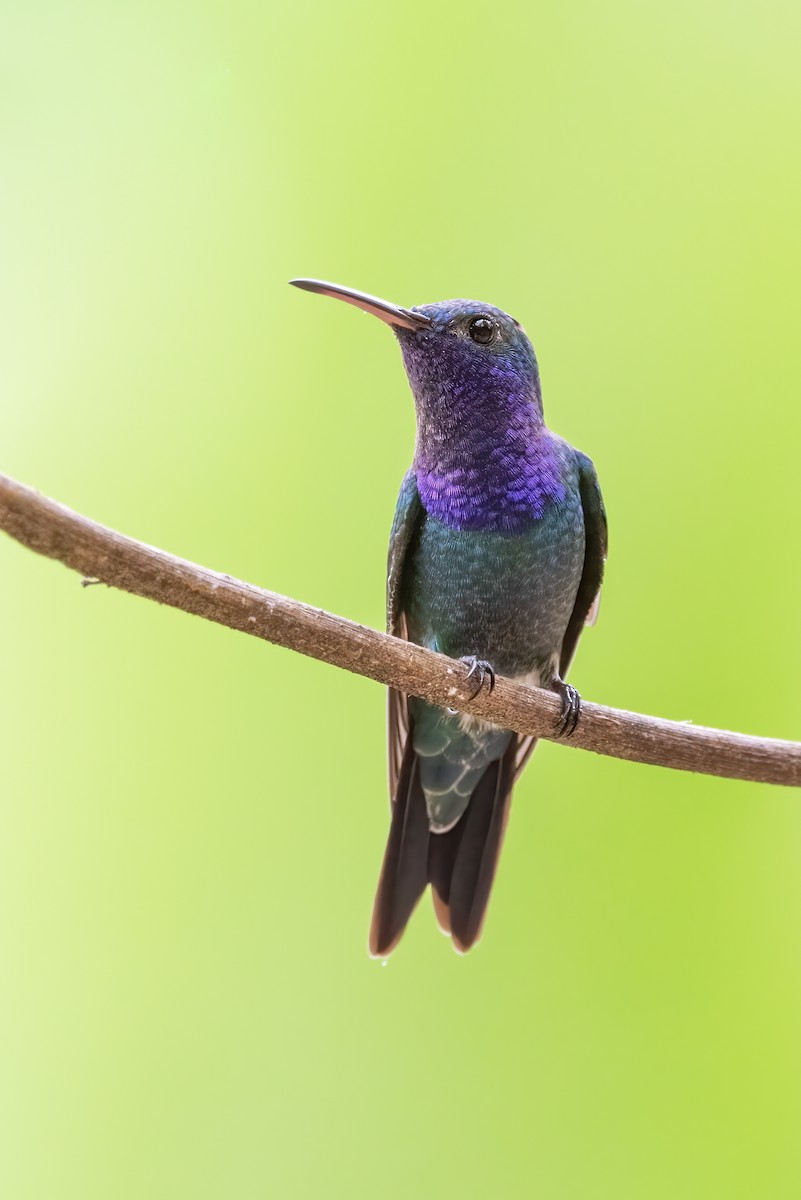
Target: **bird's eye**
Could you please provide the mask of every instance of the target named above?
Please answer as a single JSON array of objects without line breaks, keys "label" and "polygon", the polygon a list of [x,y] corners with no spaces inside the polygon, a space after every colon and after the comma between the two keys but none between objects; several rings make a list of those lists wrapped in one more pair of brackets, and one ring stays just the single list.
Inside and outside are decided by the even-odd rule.
[{"label": "bird's eye", "polygon": [[495,333],[495,324],[489,317],[483,316],[474,317],[469,323],[468,328],[468,334],[473,341],[483,345],[487,345],[493,340]]}]

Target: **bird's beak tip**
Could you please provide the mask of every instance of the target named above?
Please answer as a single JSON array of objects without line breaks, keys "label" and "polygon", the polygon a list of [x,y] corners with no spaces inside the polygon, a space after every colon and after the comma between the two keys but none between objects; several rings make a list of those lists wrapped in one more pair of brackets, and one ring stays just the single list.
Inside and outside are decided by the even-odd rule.
[{"label": "bird's beak tip", "polygon": [[391,326],[404,328],[415,331],[431,326],[430,318],[421,313],[417,313],[390,303],[372,295],[325,281],[305,278],[296,278],[289,281],[291,285],[304,290],[342,300],[375,316]]}]

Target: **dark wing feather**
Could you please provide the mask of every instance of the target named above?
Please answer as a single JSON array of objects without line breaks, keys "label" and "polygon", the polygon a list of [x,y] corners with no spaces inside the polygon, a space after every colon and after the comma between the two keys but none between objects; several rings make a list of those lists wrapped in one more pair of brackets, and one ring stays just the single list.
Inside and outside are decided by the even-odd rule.
[{"label": "dark wing feather", "polygon": [[606,514],[597,477],[593,463],[587,456],[577,452],[579,467],[579,483],[585,527],[585,551],[583,571],[576,598],[563,643],[560,661],[560,676],[565,678],[582,630],[592,610],[602,582],[608,545],[608,535]]},{"label": "dark wing feather", "polygon": [[[413,470],[409,470],[402,482],[390,537],[387,576],[387,631],[395,636],[407,639],[406,621],[403,609],[403,575],[408,552],[419,529],[424,513]],[[395,796],[409,728],[407,697],[402,693],[390,688],[388,700],[388,758],[390,798]]]},{"label": "dark wing feather", "polygon": [[[563,641],[560,657],[560,677],[565,680],[582,630],[596,606],[601,586],[608,545],[607,519],[599,484],[593,463],[587,456],[576,451],[579,470],[579,485],[585,528],[585,551],[582,575],[571,615]],[[536,746],[537,739],[532,737],[519,738],[515,764],[515,778],[518,778]]]},{"label": "dark wing feather", "polygon": [[394,798],[397,788],[401,765],[409,731],[408,707],[406,694],[390,688],[388,694],[388,768],[390,801]]}]

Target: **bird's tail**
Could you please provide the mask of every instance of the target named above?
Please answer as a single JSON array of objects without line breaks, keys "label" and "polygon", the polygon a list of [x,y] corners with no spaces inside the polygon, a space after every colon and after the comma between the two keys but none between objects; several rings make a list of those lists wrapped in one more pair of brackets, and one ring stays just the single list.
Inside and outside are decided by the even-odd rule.
[{"label": "bird's tail", "polygon": [[463,816],[453,828],[444,833],[430,832],[418,757],[408,735],[399,773],[389,834],[374,906],[369,941],[370,954],[383,959],[395,948],[426,885],[430,882],[439,926],[451,936],[456,950],[464,954],[479,939],[496,869],[508,816],[515,773],[517,738],[513,737],[504,755],[488,765],[475,788]]}]

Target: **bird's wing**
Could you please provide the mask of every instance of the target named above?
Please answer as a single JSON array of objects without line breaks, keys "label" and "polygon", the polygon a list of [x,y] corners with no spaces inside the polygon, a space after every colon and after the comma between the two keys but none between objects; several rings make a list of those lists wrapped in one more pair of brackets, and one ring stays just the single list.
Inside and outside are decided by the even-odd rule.
[{"label": "bird's wing", "polygon": [[579,471],[579,484],[585,527],[585,551],[582,575],[572,612],[563,642],[560,660],[560,676],[565,678],[574,654],[584,624],[594,623],[607,554],[608,542],[607,520],[599,484],[593,463],[586,455],[577,452]]},{"label": "bird's wing", "polygon": [[[409,470],[402,481],[389,542],[386,598],[387,608],[387,631],[395,636],[406,639],[408,635],[402,598],[404,570],[409,548],[420,525],[424,512],[413,470]],[[390,796],[394,798],[408,732],[407,695],[390,688],[388,704],[388,747]]]},{"label": "bird's wing", "polygon": [[[579,487],[585,527],[585,554],[582,574],[573,609],[563,641],[560,657],[560,677],[565,679],[583,627],[594,623],[597,616],[600,592],[608,546],[607,520],[599,484],[593,463],[587,456],[577,451],[576,455],[579,469]],[[520,738],[515,767],[517,779],[536,745],[536,738]]]}]

